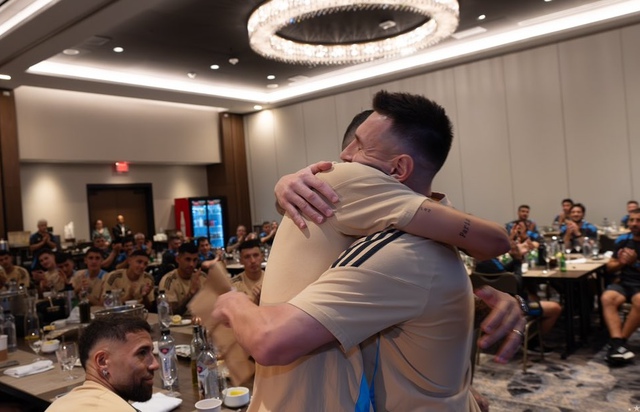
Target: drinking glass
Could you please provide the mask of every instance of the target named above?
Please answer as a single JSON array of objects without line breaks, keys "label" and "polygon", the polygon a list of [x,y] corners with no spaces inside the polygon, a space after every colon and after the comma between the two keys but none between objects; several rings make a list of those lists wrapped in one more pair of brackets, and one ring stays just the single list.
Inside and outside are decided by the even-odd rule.
[{"label": "drinking glass", "polygon": [[42,338],[43,340],[42,330],[40,329],[39,322],[37,315],[30,311],[25,317],[24,322],[24,337],[25,341],[34,352],[37,355],[34,361],[43,360],[38,356],[41,350]]},{"label": "drinking glass", "polygon": [[65,380],[73,380],[78,378],[72,375],[72,371],[78,358],[78,353],[76,344],[72,342],[62,343],[60,347],[56,351],[56,356],[62,370],[65,370],[69,373]]},{"label": "drinking glass", "polygon": [[[173,389],[173,385],[177,378],[177,368],[167,365],[167,367],[162,366],[162,377],[165,387],[169,387],[169,392],[165,393],[166,396],[173,397],[179,397],[182,395]],[[168,362],[169,360],[164,359],[163,362]]]}]

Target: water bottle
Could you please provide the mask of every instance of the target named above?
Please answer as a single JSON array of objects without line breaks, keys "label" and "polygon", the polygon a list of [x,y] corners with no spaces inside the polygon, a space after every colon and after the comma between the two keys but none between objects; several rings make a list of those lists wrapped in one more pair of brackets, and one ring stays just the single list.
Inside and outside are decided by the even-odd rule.
[{"label": "water bottle", "polygon": [[591,242],[589,238],[585,236],[583,240],[582,250],[583,256],[587,259],[591,258],[592,250]]},{"label": "water bottle", "polygon": [[111,291],[106,291],[105,294],[103,302],[104,307],[107,308],[112,308],[114,307],[114,303],[113,298]]},{"label": "water bottle", "polygon": [[197,362],[198,386],[199,395],[200,399],[221,398],[222,389],[225,389],[226,384],[218,369],[216,352],[213,344],[208,340],[205,331],[204,335],[205,347],[198,357]]},{"label": "water bottle", "polygon": [[191,363],[192,381],[193,386],[197,388],[198,386],[197,360],[204,347],[204,341],[202,337],[202,330],[200,325],[194,325],[193,328],[193,337],[190,345],[191,349],[190,360]]},{"label": "water bottle", "polygon": [[158,343],[158,349],[160,360],[163,383],[163,387],[170,390],[179,388],[177,369],[177,357],[175,347],[175,342],[170,333],[169,328],[161,330],[161,337]]},{"label": "water bottle", "polygon": [[9,352],[13,352],[17,350],[17,339],[16,334],[15,319],[9,310],[4,310],[4,334],[8,335],[7,342],[7,347]]},{"label": "water bottle", "polygon": [[168,301],[164,290],[160,290],[157,299],[157,308],[158,318],[162,329],[168,329],[171,323],[172,312],[171,307]]}]

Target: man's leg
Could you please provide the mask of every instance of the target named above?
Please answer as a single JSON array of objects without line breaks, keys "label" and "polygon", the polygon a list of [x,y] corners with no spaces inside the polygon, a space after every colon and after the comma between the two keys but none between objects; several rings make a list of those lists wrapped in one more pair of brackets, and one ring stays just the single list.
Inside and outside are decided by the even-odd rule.
[{"label": "man's leg", "polygon": [[629,362],[636,356],[626,346],[626,339],[623,334],[622,325],[618,309],[626,300],[624,288],[619,284],[612,284],[602,295],[601,300],[604,319],[608,329],[611,339],[607,349],[606,360],[612,364],[621,364]]},{"label": "man's leg", "polygon": [[540,331],[543,336],[551,331],[562,311],[562,307],[559,303],[551,301],[540,301],[543,313],[542,317],[540,321]]},{"label": "man's leg", "polygon": [[622,330],[622,336],[625,340],[629,338],[635,331],[640,325],[640,292],[633,295],[631,300],[632,308],[625,321]]}]

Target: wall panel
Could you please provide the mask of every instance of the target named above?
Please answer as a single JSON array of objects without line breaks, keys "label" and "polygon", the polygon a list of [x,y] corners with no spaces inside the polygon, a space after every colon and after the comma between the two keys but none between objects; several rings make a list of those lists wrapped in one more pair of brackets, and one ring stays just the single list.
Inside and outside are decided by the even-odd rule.
[{"label": "wall panel", "polygon": [[[569,195],[565,147],[563,143],[564,127],[562,113],[562,95],[560,89],[560,77],[557,45],[553,45],[508,55],[504,57],[504,67],[510,143],[509,145],[512,164],[513,187],[515,207],[521,204],[528,204],[535,219],[539,225],[549,225],[560,210],[560,201]],[[516,209],[511,214],[516,218]]]},{"label": "wall panel", "polygon": [[587,220],[600,224],[604,216],[603,211],[611,210],[611,205],[618,205],[619,214],[625,211],[625,203],[631,196],[630,164],[627,154],[629,145],[625,103],[625,96],[622,60],[621,37],[619,31],[612,31],[564,42],[559,45],[563,100],[563,109],[566,127],[565,136],[570,194],[574,201],[583,202],[587,207]]},{"label": "wall panel", "polygon": [[[337,137],[338,147],[341,147],[344,134],[348,126],[355,115],[365,110],[371,109],[371,91],[367,88],[339,94],[335,96],[335,113],[337,129]],[[331,159],[334,160],[338,160],[340,151]]]},{"label": "wall panel", "polygon": [[294,172],[304,167],[308,164],[306,153],[307,152],[302,104],[297,104],[273,110],[274,122],[274,132],[276,152],[276,160],[278,176]]},{"label": "wall panel", "polygon": [[502,62],[501,58],[494,58],[454,68],[456,95],[462,167],[462,178],[465,194],[465,211],[494,220],[500,221],[513,213],[513,196],[511,176],[511,162],[509,156],[507,117]]},{"label": "wall panel", "polygon": [[340,152],[340,146],[336,136],[342,137],[344,131],[337,130],[337,120],[335,114],[335,100],[333,96],[323,98],[303,103],[302,106],[304,122],[304,137],[306,145],[306,158],[308,163],[313,163],[322,160],[336,160],[335,154]]},{"label": "wall panel", "polygon": [[640,25],[636,25],[628,28],[622,29],[622,47],[624,70],[624,75],[626,98],[626,114],[629,130],[629,138],[628,157],[630,164],[631,171],[629,175],[631,176],[632,190],[630,198],[640,198],[640,162],[637,161],[640,157],[640,47],[638,47],[638,39],[640,39]]}]

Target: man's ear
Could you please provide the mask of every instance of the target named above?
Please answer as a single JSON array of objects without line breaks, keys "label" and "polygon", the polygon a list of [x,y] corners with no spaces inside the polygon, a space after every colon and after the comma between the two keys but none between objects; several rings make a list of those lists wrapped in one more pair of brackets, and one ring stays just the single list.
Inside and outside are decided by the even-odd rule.
[{"label": "man's ear", "polygon": [[99,369],[108,367],[109,360],[109,356],[107,352],[103,350],[99,350],[94,353],[94,360],[96,364]]},{"label": "man's ear", "polygon": [[402,154],[394,159],[394,167],[392,170],[391,176],[398,180],[399,182],[403,182],[407,180],[412,174],[414,169],[414,161],[412,157],[406,154]]}]

